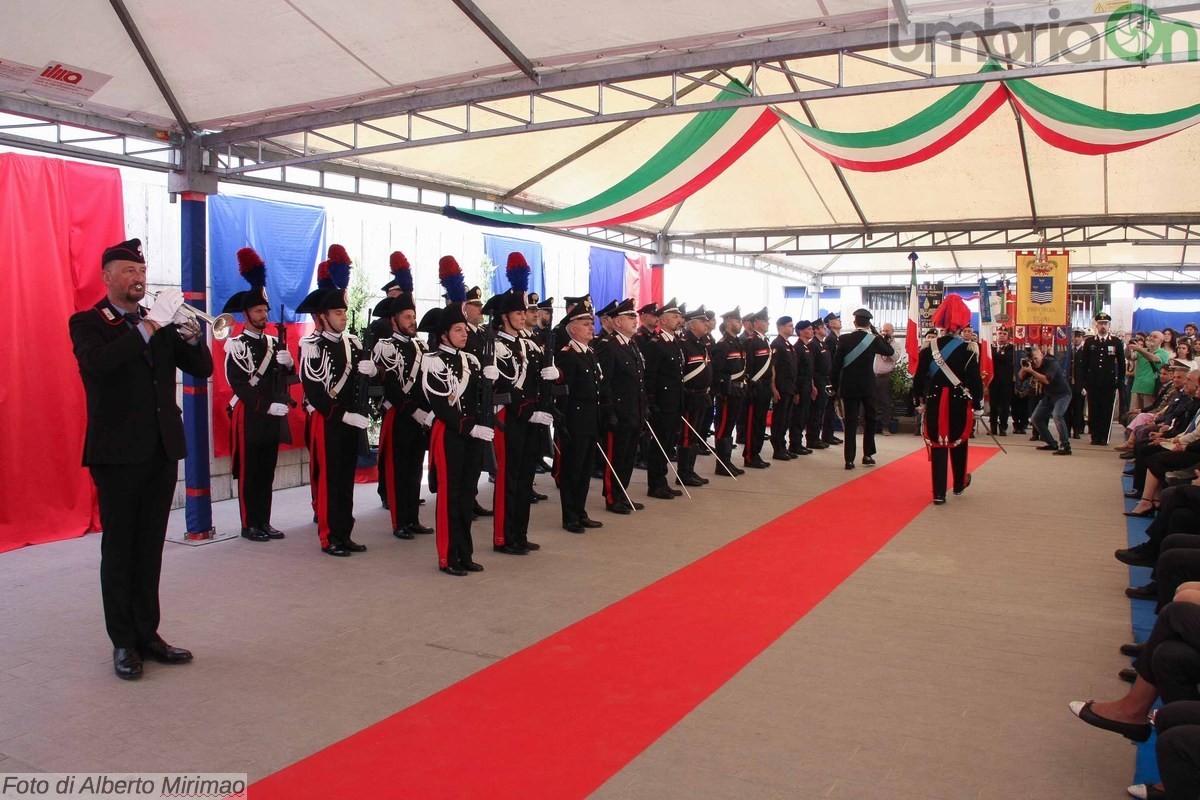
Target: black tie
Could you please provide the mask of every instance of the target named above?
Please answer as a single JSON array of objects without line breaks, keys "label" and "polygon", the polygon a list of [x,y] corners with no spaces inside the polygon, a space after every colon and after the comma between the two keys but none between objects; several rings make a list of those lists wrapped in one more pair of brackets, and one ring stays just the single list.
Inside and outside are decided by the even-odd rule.
[{"label": "black tie", "polygon": [[[127,322],[136,330],[142,324],[142,318],[139,312],[125,312],[124,316]],[[148,346],[144,356],[148,364],[153,365],[153,357]],[[139,330],[138,334],[141,335]]]}]

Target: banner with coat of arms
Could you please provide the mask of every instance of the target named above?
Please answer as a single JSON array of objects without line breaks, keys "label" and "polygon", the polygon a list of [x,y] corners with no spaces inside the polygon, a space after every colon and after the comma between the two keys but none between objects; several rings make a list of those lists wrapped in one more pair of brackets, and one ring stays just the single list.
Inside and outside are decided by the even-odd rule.
[{"label": "banner with coat of arms", "polygon": [[1016,255],[1017,295],[1015,322],[1022,325],[1057,326],[1069,324],[1069,291],[1068,287],[1069,257],[1068,252],[1056,252],[1040,249],[1036,251],[1018,251]]}]

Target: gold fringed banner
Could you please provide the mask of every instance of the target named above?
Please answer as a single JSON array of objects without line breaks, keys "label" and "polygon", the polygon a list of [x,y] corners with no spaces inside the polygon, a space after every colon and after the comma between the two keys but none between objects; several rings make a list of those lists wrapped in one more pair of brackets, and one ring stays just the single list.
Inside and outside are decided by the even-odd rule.
[{"label": "gold fringed banner", "polygon": [[1016,252],[1016,274],[1017,278],[1015,320],[1016,324],[1030,326],[1055,326],[1068,324],[1069,318],[1069,253],[1040,250],[1036,251]]}]

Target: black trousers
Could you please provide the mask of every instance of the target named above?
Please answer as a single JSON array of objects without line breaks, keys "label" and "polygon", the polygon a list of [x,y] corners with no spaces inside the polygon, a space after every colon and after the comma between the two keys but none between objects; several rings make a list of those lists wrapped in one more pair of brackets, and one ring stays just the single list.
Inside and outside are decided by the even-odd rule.
[{"label": "black trousers", "polygon": [[1169,535],[1175,533],[1200,533],[1200,486],[1187,484],[1165,488],[1161,495],[1160,506],[1157,514],[1148,527],[1146,532],[1150,543],[1156,552],[1161,552],[1163,540]]},{"label": "black trousers", "polygon": [[100,577],[103,606],[107,631],[114,647],[129,648],[157,641],[160,618],[159,589],[163,545],[178,471],[178,462],[167,457],[160,444],[157,454],[151,460],[135,464],[92,465],[90,471],[97,489],[102,530]]},{"label": "black trousers", "polygon": [[1001,432],[1007,431],[1012,411],[1013,392],[1011,384],[996,385],[994,381],[989,391],[990,403],[989,423],[992,433],[997,435]]},{"label": "black trousers", "polygon": [[811,406],[806,438],[807,445],[811,447],[815,444],[823,441],[822,427],[826,410],[832,404],[832,399],[825,391],[826,379],[822,378],[815,381],[818,391],[817,397],[813,401]]},{"label": "black trousers", "polygon": [[[834,438],[834,421],[837,417],[836,410],[836,405],[831,398],[826,404],[822,417],[820,433],[821,439],[827,442]],[[847,421],[843,418],[843,433],[847,441],[854,437],[855,428],[848,426]]]},{"label": "black trousers", "polygon": [[450,431],[442,421],[435,420],[431,432],[430,449],[432,462],[437,473],[438,490],[436,504],[435,537],[439,567],[460,567],[472,561],[473,547],[471,532],[474,499],[481,468],[484,443],[480,440]]},{"label": "black trousers", "polygon": [[811,384],[806,381],[801,381],[798,386],[797,393],[799,399],[794,408],[790,428],[790,449],[794,451],[805,446],[804,438],[807,430],[812,409]]},{"label": "black trousers", "polygon": [[876,411],[873,397],[847,397],[843,399],[844,413],[844,458],[847,463],[853,463],[856,456],[857,445],[856,441],[858,421],[861,415],[864,422],[863,445],[863,456],[872,456],[876,453],[875,432]]},{"label": "black trousers", "polygon": [[761,456],[761,450],[765,439],[767,414],[771,401],[770,393],[763,394],[752,391],[746,398],[746,404],[742,415],[745,438],[743,453],[744,462],[748,463]]},{"label": "black trousers", "polygon": [[1078,435],[1082,435],[1086,427],[1085,416],[1086,398],[1084,397],[1080,388],[1074,388],[1072,394],[1072,399],[1068,411],[1067,419],[1068,425],[1073,436]]},{"label": "black trousers", "polygon": [[965,486],[967,470],[968,443],[965,441],[951,448],[937,447],[930,447],[930,454],[933,494],[934,498],[945,498],[947,487],[947,467],[948,461],[953,475],[953,486],[955,490],[962,490]]},{"label": "black trousers", "polygon": [[1139,676],[1157,688],[1164,704],[1185,700],[1200,700],[1200,606],[1189,603],[1171,602],[1162,608],[1140,654],[1135,660],[1133,665]]},{"label": "black trousers", "polygon": [[242,528],[262,527],[270,524],[274,478],[280,442],[281,426],[280,418],[261,414],[248,413],[243,403],[238,403],[233,410],[231,421],[231,439],[232,469],[238,485],[239,507]]},{"label": "black trousers", "polygon": [[493,450],[496,467],[493,515],[493,546],[522,545],[528,541],[528,531],[535,465],[540,449],[541,426],[522,419],[509,406],[498,411]]},{"label": "black trousers", "polygon": [[1154,571],[1158,594],[1156,613],[1160,612],[1167,604],[1171,603],[1179,586],[1187,582],[1200,579],[1200,534],[1196,533],[1200,528],[1191,528],[1188,532],[1172,531],[1163,540]]},{"label": "black trousers", "polygon": [[402,414],[395,408],[389,408],[385,413],[381,429],[379,451],[379,468],[381,475],[386,475],[386,497],[389,507],[393,532],[419,522],[419,507],[422,470],[427,446],[426,433],[423,427],[408,415]]},{"label": "black trousers", "polygon": [[1170,800],[1192,800],[1200,796],[1200,702],[1190,701],[1178,701],[1160,709],[1156,716],[1155,725],[1157,732],[1156,751],[1157,761],[1165,792]]},{"label": "black trousers", "polygon": [[1092,444],[1108,445],[1109,435],[1117,391],[1116,387],[1106,388],[1099,388],[1088,386],[1086,395],[1087,414]]},{"label": "black trousers", "polygon": [[780,399],[774,402],[771,418],[771,429],[770,440],[775,451],[787,451],[787,435],[791,429],[795,406],[794,392],[790,391],[781,395]]},{"label": "black trousers", "polygon": [[559,489],[563,525],[573,524],[587,518],[586,503],[590,487],[593,460],[598,438],[594,435],[571,434],[563,432],[558,435],[557,440],[560,452],[555,464],[557,473],[556,478]]},{"label": "black trousers", "polygon": [[658,440],[657,445],[651,437],[647,458],[647,481],[649,490],[668,487],[668,461],[664,451],[670,455],[677,447],[682,426],[681,412],[663,412],[655,410],[651,413],[650,424]]},{"label": "black trousers", "polygon": [[314,459],[317,463],[316,473],[318,534],[322,548],[335,544],[349,543],[355,520],[353,516],[354,482],[359,446],[359,429],[339,421],[330,421],[317,411],[313,416]]},{"label": "black trousers", "polygon": [[736,397],[725,395],[718,395],[716,401],[714,424],[714,438],[719,439],[733,438],[735,427],[743,417],[744,397]]},{"label": "black trousers", "polygon": [[627,505],[626,493],[621,490],[622,485],[627,491],[629,487],[638,444],[639,428],[630,426],[619,426],[604,433],[603,442],[605,452],[615,471],[617,477],[605,465],[604,491],[606,505]]},{"label": "black trousers", "polygon": [[1189,448],[1179,452],[1169,451],[1155,445],[1157,453],[1151,452],[1144,460],[1146,470],[1158,478],[1160,487],[1165,484],[1167,473],[1192,467],[1200,463],[1200,451]]},{"label": "black trousers", "polygon": [[1013,424],[1014,428],[1019,432],[1024,432],[1027,428],[1029,422],[1033,400],[1032,396],[1019,397],[1014,393],[1011,398],[1011,408]]}]

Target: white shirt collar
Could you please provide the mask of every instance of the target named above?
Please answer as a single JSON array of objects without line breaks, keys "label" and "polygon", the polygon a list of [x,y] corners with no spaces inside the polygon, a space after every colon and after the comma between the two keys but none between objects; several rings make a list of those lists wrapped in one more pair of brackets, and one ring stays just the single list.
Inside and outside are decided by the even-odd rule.
[{"label": "white shirt collar", "polygon": [[631,339],[625,336],[618,331],[614,331],[614,335],[619,343],[623,345],[627,345],[630,343]]},{"label": "white shirt collar", "polygon": [[255,339],[262,338],[263,334],[248,327],[247,327],[242,330],[243,335],[250,337]]},{"label": "white shirt collar", "polygon": [[672,342],[676,338],[675,335],[662,329],[660,332],[660,336],[667,342]]},{"label": "white shirt collar", "polygon": [[398,331],[393,331],[393,338],[397,339],[402,342],[407,343],[411,341],[411,338],[404,334]]},{"label": "white shirt collar", "polygon": [[497,337],[509,342],[516,341],[517,337],[502,330],[497,331]]},{"label": "white shirt collar", "polygon": [[580,353],[584,353],[588,351],[588,346],[572,338],[569,342],[569,346],[576,350],[576,351]]},{"label": "white shirt collar", "polygon": [[331,341],[339,341],[342,337],[342,335],[328,331],[322,331],[321,335]]},{"label": "white shirt collar", "polygon": [[453,346],[441,343],[439,345],[439,350],[447,353],[454,354],[459,353],[458,349],[454,348]]}]

